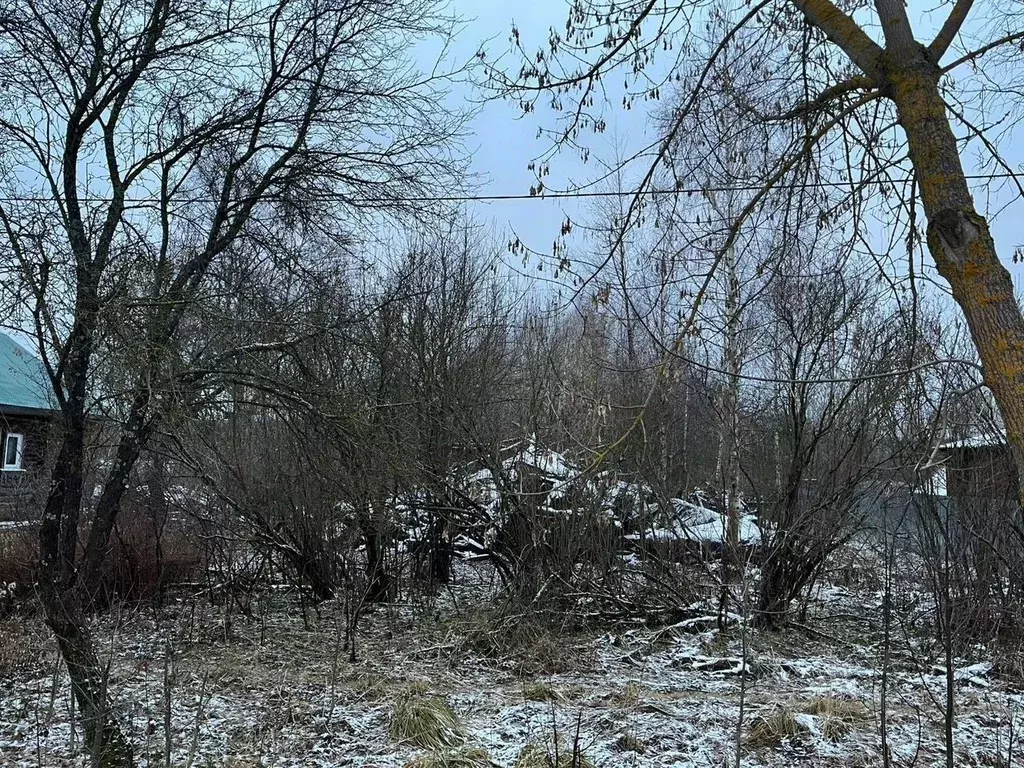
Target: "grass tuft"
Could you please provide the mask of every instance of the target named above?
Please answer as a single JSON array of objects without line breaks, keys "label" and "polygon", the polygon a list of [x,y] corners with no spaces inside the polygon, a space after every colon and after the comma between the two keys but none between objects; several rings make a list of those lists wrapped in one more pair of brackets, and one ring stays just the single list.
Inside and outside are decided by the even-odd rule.
[{"label": "grass tuft", "polygon": [[820,718],[821,723],[820,728],[822,736],[828,741],[837,742],[847,735],[858,721],[863,720],[868,716],[861,701],[833,696],[820,696],[812,699],[804,705],[803,712]]},{"label": "grass tuft", "polygon": [[559,744],[558,749],[554,749],[552,744],[542,741],[535,741],[526,745],[521,751],[515,763],[513,768],[596,768],[592,760],[581,751]]},{"label": "grass tuft", "polygon": [[389,734],[394,740],[417,747],[436,750],[461,746],[466,738],[463,725],[448,703],[442,697],[423,695],[410,690],[402,695],[397,701],[390,725]]},{"label": "grass tuft", "polygon": [[807,731],[797,720],[793,712],[784,706],[777,706],[769,715],[756,717],[751,721],[750,732],[747,740],[748,744],[754,747],[777,747],[785,741]]},{"label": "grass tuft", "polygon": [[832,742],[838,742],[852,730],[852,724],[846,720],[831,716],[822,716],[820,722],[820,728],[822,736],[825,740]]},{"label": "grass tuft", "polygon": [[414,758],[405,764],[404,768],[488,768],[493,765],[486,750],[479,747],[466,747],[456,750],[434,751]]},{"label": "grass tuft", "polygon": [[524,686],[523,691],[523,698],[529,701],[546,702],[558,702],[564,699],[563,695],[556,689],[549,684],[543,683],[534,683]]},{"label": "grass tuft", "polygon": [[616,740],[615,745],[616,750],[622,752],[632,752],[643,755],[645,747],[644,743],[634,735],[629,733],[624,733]]}]

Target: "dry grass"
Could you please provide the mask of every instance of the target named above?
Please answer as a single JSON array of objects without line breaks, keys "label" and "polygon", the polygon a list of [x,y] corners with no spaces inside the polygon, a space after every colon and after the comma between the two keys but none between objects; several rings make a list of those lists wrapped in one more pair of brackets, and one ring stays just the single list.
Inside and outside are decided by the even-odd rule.
[{"label": "dry grass", "polygon": [[433,696],[410,690],[399,697],[390,724],[389,735],[394,740],[417,747],[435,750],[458,747],[462,745],[465,739],[465,730],[460,720],[445,700],[439,696]]},{"label": "dry grass", "polygon": [[868,715],[860,701],[833,696],[821,696],[813,698],[803,706],[802,711],[819,718],[821,734],[826,740],[834,742],[840,741],[844,737],[853,729],[856,723],[866,719]]},{"label": "dry grass", "polygon": [[861,701],[833,696],[818,696],[809,700],[801,709],[804,713],[824,717],[835,717],[848,720],[860,720],[868,716]]},{"label": "dry grass", "polygon": [[989,768],[1011,768],[1011,764],[1007,758],[1000,754],[982,752],[976,757],[978,766],[985,766]]},{"label": "dry grass", "polygon": [[592,665],[594,652],[591,643],[581,642],[563,627],[557,626],[547,617],[538,614],[514,612],[506,609],[482,610],[463,618],[453,629],[456,635],[462,639],[462,646],[465,651],[514,666],[520,676],[526,677],[574,672]]},{"label": "dry grass", "polygon": [[357,676],[348,683],[349,690],[356,694],[359,699],[378,701],[387,697],[389,693],[388,681],[383,677],[370,673],[362,673]]},{"label": "dry grass", "polygon": [[629,733],[624,733],[616,740],[615,749],[621,752],[633,752],[639,754],[643,754],[645,749],[644,743],[634,735]]},{"label": "dry grass", "polygon": [[479,747],[466,747],[456,750],[434,751],[414,758],[406,763],[404,768],[488,768],[493,765],[486,750]]},{"label": "dry grass", "polygon": [[777,747],[786,741],[806,732],[806,728],[799,723],[794,714],[789,708],[782,706],[776,706],[768,716],[757,716],[751,722],[747,743],[754,747]]},{"label": "dry grass", "polygon": [[12,679],[17,675],[36,670],[49,658],[52,650],[50,639],[40,632],[32,631],[40,628],[33,622],[19,621],[12,617],[0,622],[0,680]]},{"label": "dry grass", "polygon": [[612,694],[611,699],[616,705],[626,708],[633,708],[639,705],[643,692],[643,687],[638,683],[634,681],[628,681],[622,690]]},{"label": "dry grass", "polygon": [[409,683],[407,689],[408,694],[416,696],[422,696],[427,695],[430,691],[430,685],[428,682],[421,680],[417,680]]},{"label": "dry grass", "polygon": [[825,716],[821,718],[820,727],[822,737],[828,741],[833,742],[837,742],[841,740],[852,730],[852,724],[847,721],[835,717]]},{"label": "dry grass", "polygon": [[541,741],[534,741],[524,747],[517,758],[513,768],[595,768],[594,763],[582,752],[560,744],[556,750],[552,743]]},{"label": "dry grass", "polygon": [[546,702],[559,702],[565,700],[562,693],[549,684],[543,683],[532,683],[523,687],[523,698],[529,701]]}]

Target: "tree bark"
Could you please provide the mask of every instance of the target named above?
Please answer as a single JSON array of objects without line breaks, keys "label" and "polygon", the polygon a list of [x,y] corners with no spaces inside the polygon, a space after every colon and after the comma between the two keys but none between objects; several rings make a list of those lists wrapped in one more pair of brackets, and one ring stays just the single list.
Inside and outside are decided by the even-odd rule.
[{"label": "tree bark", "polygon": [[371,603],[387,602],[392,596],[393,581],[387,571],[383,549],[382,537],[377,530],[371,517],[368,513],[362,527],[367,556],[366,569],[367,585],[366,602]]},{"label": "tree bark", "polygon": [[130,768],[133,764],[132,748],[120,729],[112,709],[106,686],[106,679],[85,620],[81,596],[81,583],[77,582],[74,562],[77,545],[77,524],[83,484],[84,422],[73,417],[64,419],[66,430],[53,472],[50,492],[40,530],[40,559],[41,565],[40,596],[47,623],[53,632],[69,674],[73,693],[82,721],[93,768]]},{"label": "tree bark", "polygon": [[119,440],[113,465],[106,478],[101,495],[97,502],[80,569],[80,581],[85,588],[91,590],[98,582],[100,571],[107,557],[110,539],[119,513],[122,501],[143,448],[149,440],[156,423],[155,418],[149,414],[150,390],[141,380],[137,385],[130,413]]},{"label": "tree bark", "polygon": [[131,768],[134,764],[132,746],[121,730],[112,708],[108,693],[106,676],[79,606],[73,595],[62,595],[46,588],[43,592],[43,601],[48,625],[54,633],[69,675],[73,694],[81,716],[92,768]]}]

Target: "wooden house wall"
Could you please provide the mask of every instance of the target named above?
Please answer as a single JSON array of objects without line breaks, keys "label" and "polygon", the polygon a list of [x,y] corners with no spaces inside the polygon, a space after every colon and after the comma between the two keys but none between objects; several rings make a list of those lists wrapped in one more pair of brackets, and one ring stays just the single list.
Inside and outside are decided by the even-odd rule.
[{"label": "wooden house wall", "polygon": [[49,478],[47,460],[49,432],[47,418],[4,414],[0,412],[0,448],[4,445],[3,441],[10,432],[24,435],[22,471],[0,471],[0,521],[34,519],[40,512]]},{"label": "wooden house wall", "polygon": [[1009,451],[1005,446],[985,446],[974,448],[964,448],[954,451],[946,465],[946,481],[947,495],[951,498],[963,500],[978,499],[986,499],[996,501],[1010,501],[1016,498],[1017,490],[1017,472]]}]

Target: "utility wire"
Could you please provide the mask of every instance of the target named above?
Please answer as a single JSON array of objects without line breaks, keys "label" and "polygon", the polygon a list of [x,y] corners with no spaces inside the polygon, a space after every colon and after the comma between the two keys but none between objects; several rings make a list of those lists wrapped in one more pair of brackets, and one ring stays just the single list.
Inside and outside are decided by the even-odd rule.
[{"label": "utility wire", "polygon": [[[345,200],[358,204],[430,202],[485,202],[557,199],[584,199],[671,195],[684,195],[754,191],[761,191],[763,184],[750,185],[691,187],[652,189],[644,191],[631,190],[609,191],[558,191],[527,194],[512,194],[450,195],[399,197],[364,197],[335,193],[313,195],[307,199],[313,201]],[[837,181],[805,182],[774,185],[773,189],[797,190],[801,189],[846,188],[868,185],[881,185],[896,186],[907,179],[896,182],[874,179],[861,182],[847,181]],[[1019,178],[1022,174],[1004,172],[1000,173],[964,175],[967,180],[990,180]],[[28,202],[53,202],[56,198],[32,196],[18,197],[0,197],[1,203]],[[220,199],[211,197],[193,197],[173,201],[177,204],[198,203],[219,203]],[[153,195],[144,197],[125,197],[125,203],[155,203],[160,201],[159,197]],[[111,198],[92,196],[82,196],[77,199],[81,202],[110,202]],[[234,201],[238,202],[248,199],[243,197]]]}]

